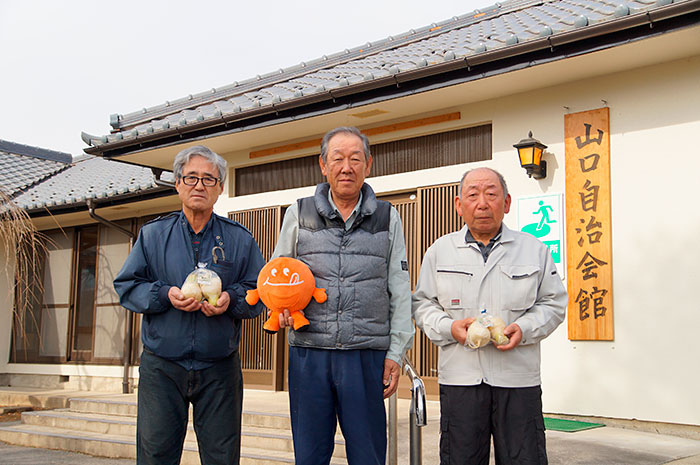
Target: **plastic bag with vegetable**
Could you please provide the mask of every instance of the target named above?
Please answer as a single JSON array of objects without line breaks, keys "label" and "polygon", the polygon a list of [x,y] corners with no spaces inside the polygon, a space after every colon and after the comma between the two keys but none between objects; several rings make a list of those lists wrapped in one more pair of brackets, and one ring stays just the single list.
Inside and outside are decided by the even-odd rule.
[{"label": "plastic bag with vegetable", "polygon": [[487,316],[490,320],[490,325],[487,325],[491,335],[491,340],[494,344],[498,346],[508,344],[509,338],[504,334],[505,324],[504,320],[502,318],[495,316]]},{"label": "plastic bag with vegetable", "polygon": [[505,323],[502,318],[488,314],[486,310],[482,310],[480,315],[469,327],[467,332],[466,345],[473,349],[477,349],[486,345],[491,342],[498,346],[507,344],[510,340],[504,333]]},{"label": "plastic bag with vegetable", "polygon": [[187,298],[191,297],[200,302],[203,298],[207,300],[211,306],[215,306],[221,294],[222,283],[220,278],[217,273],[212,270],[207,269],[207,264],[199,262],[195,270],[190,273],[181,287],[181,291]]},{"label": "plastic bag with vegetable", "polygon": [[469,348],[476,349],[484,346],[488,344],[490,340],[490,333],[487,327],[485,327],[477,318],[469,327],[467,331],[466,344]]}]

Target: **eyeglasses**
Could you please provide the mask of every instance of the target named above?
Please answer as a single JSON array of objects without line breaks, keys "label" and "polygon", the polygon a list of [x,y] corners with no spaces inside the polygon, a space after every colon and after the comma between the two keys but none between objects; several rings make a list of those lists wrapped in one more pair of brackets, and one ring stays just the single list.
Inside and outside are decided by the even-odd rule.
[{"label": "eyeglasses", "polygon": [[220,180],[216,178],[205,176],[207,177],[200,177],[189,175],[185,176],[181,176],[182,181],[185,185],[192,186],[196,186],[199,181],[201,180],[203,186],[208,187],[215,187]]}]

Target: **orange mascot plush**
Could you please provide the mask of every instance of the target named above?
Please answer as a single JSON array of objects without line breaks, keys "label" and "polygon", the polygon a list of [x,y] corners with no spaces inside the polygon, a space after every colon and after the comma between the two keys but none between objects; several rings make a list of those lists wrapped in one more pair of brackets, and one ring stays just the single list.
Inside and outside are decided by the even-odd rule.
[{"label": "orange mascot plush", "polygon": [[260,300],[271,310],[271,315],[263,325],[263,329],[270,334],[279,331],[279,315],[287,308],[294,321],[293,328],[297,330],[304,330],[310,323],[300,311],[306,307],[313,297],[319,303],[325,302],[327,298],[325,289],[316,288],[314,276],[308,266],[296,259],[287,257],[279,257],[272,260],[261,269],[257,281],[257,289],[247,291],[246,302],[252,306]]}]

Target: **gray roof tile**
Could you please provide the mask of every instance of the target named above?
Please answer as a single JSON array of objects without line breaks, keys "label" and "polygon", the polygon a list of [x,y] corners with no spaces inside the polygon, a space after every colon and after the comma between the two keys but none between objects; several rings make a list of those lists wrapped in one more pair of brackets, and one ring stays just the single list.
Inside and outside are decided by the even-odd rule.
[{"label": "gray roof tile", "polygon": [[33,210],[55,206],[84,203],[89,199],[103,199],[157,188],[153,175],[150,169],[107,160],[97,157],[87,157],[68,168],[33,186],[13,199],[18,206],[27,210]]},{"label": "gray roof tile", "polygon": [[11,197],[23,190],[60,171],[69,167],[68,163],[22,155],[0,150],[0,189],[7,195]]},{"label": "gray roof tile", "polygon": [[[314,60],[292,67],[205,92],[125,115],[112,116],[113,126],[122,131],[100,137],[83,133],[84,142],[96,147],[132,140],[142,135],[170,132],[175,128],[214,120],[244,111],[290,101],[335,88],[360,84],[364,82],[456,59],[465,59],[483,52],[513,46],[517,44],[615,19],[621,15],[644,12],[660,5],[657,0],[511,0],[442,22]],[[687,0],[675,0],[679,3]]]}]

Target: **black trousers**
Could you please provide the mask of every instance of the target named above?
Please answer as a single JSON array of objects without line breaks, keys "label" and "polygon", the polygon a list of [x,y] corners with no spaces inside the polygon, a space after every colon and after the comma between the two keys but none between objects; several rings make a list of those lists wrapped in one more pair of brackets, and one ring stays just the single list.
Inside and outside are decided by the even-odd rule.
[{"label": "black trousers", "polygon": [[441,430],[440,441],[440,455],[441,465],[489,465],[491,436],[493,437],[496,465],[547,465],[547,461],[540,386],[521,388],[499,388],[483,383],[475,386],[464,386],[440,385]]}]

